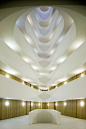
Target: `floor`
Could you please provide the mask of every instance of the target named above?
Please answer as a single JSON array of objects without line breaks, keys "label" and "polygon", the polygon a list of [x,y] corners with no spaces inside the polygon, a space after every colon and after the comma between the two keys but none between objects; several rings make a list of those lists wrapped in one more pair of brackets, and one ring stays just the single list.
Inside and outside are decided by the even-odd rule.
[{"label": "floor", "polygon": [[80,119],[75,118],[66,116],[61,116],[61,125],[53,124],[35,124],[29,125],[29,119],[28,115],[24,116],[8,119],[4,120],[2,120],[0,122],[0,129],[86,129],[86,120]]}]

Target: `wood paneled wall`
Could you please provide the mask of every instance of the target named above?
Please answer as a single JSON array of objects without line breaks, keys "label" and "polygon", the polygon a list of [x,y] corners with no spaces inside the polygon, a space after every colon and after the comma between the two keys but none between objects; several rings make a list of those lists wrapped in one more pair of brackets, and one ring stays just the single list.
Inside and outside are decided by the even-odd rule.
[{"label": "wood paneled wall", "polygon": [[26,103],[26,114],[28,115],[31,110],[31,103],[32,102],[28,101]]},{"label": "wood paneled wall", "polygon": [[[86,99],[81,99],[83,100],[79,99],[81,100],[77,100],[77,118],[86,119]],[[80,105],[82,101],[83,103],[84,101],[84,106],[82,106]]]},{"label": "wood paneled wall", "polygon": [[49,102],[47,103],[46,104],[46,109],[54,109],[54,102]]},{"label": "wood paneled wall", "polygon": [[[60,111],[62,115],[68,115],[66,116],[76,117],[76,109],[77,105],[76,104],[76,100],[69,100],[67,101],[63,102],[65,101],[57,102],[57,107],[55,104],[55,109],[58,111]],[[66,105],[63,104],[66,103]]]},{"label": "wood paneled wall", "polygon": [[[37,109],[42,109],[42,103],[41,102],[31,102],[31,107],[31,111]],[[33,103],[33,106],[32,104]]]},{"label": "wood paneled wall", "polygon": [[[11,100],[7,99],[9,100],[5,99],[0,99],[0,118],[1,120],[15,117],[22,116],[22,115],[26,115],[26,102],[24,102],[25,104],[25,106],[22,106],[22,102],[24,101],[16,100]],[[8,101],[9,102],[9,106],[7,106],[4,104]]]},{"label": "wood paneled wall", "polygon": [[[61,101],[57,102],[49,102],[46,103],[38,102],[22,101],[20,100],[0,99],[0,120],[11,118],[20,116],[24,115],[28,115],[30,111],[37,109],[54,109],[61,112],[62,115],[71,116],[71,117],[75,117],[83,119],[86,119],[86,99],[80,100],[82,99],[74,100]],[[6,106],[5,103],[7,101],[9,102],[9,106]],[[82,106],[80,105],[82,101],[83,103],[84,101],[84,105]],[[22,102],[26,103],[24,104],[26,105],[22,106]],[[63,104],[66,103],[66,105]],[[32,103],[34,104],[31,104]],[[56,104],[57,103],[57,106]]]}]

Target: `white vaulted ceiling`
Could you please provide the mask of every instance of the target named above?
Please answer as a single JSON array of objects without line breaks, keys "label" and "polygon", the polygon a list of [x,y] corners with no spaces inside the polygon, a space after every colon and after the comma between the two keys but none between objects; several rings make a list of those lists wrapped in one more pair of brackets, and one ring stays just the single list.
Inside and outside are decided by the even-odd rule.
[{"label": "white vaulted ceiling", "polygon": [[61,82],[66,80],[71,77],[85,70],[86,70],[86,18],[85,16],[71,9],[65,8],[58,6],[42,6],[38,7],[29,7],[21,8],[3,19],[0,23],[0,68],[5,71],[24,80],[25,81],[30,83],[42,89],[48,89],[48,88],[56,85]]}]

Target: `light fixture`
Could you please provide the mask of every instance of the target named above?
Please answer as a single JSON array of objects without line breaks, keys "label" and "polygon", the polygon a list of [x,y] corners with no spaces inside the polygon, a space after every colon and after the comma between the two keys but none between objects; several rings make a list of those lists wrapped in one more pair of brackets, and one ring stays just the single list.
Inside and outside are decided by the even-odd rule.
[{"label": "light fixture", "polygon": [[33,106],[33,102],[31,102],[31,106]]},{"label": "light fixture", "polygon": [[28,63],[28,59],[24,58],[24,61]]},{"label": "light fixture", "polygon": [[67,80],[69,78],[65,77],[64,78],[60,78],[58,81],[58,82],[62,82]]},{"label": "light fixture", "polygon": [[49,103],[47,103],[47,106],[49,106]]},{"label": "light fixture", "polygon": [[22,84],[25,84],[23,80]]},{"label": "light fixture", "polygon": [[39,70],[39,67],[35,65],[31,65],[31,67],[35,70]]},{"label": "light fixture", "polygon": [[38,104],[40,107],[40,102]]},{"label": "light fixture", "polygon": [[25,102],[22,102],[22,106],[25,106]]},{"label": "light fixture", "polygon": [[56,106],[59,104],[55,103],[55,107]]},{"label": "light fixture", "polygon": [[64,62],[66,58],[67,57],[60,57],[57,61],[60,63]]},{"label": "light fixture", "polygon": [[68,103],[64,102],[64,106],[68,105],[66,104]]},{"label": "light fixture", "polygon": [[52,69],[50,70],[55,70],[56,68],[56,66],[54,66],[50,68]]},{"label": "light fixture", "polygon": [[64,84],[67,84],[67,82],[64,82]]},{"label": "light fixture", "polygon": [[5,103],[6,106],[9,106],[9,102],[7,100]]},{"label": "light fixture", "polygon": [[85,74],[81,74],[81,77],[85,76],[83,75]]},{"label": "light fixture", "polygon": [[80,103],[81,106],[84,106],[84,102],[82,100]]},{"label": "light fixture", "polygon": [[9,76],[10,75],[6,74],[6,77],[9,78]]}]

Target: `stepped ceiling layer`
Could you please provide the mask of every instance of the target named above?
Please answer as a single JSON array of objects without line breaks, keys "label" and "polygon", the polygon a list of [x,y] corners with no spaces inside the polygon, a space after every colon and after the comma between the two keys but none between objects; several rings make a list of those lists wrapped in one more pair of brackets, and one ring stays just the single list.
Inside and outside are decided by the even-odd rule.
[{"label": "stepped ceiling layer", "polygon": [[0,68],[5,71],[11,74],[20,78],[25,81],[30,83],[33,85],[37,86],[42,89],[48,89],[48,88],[56,85],[61,82],[66,80],[71,77],[85,70],[86,70],[86,18],[85,16],[71,9],[55,6],[49,7],[51,6],[40,6],[38,7],[30,7],[22,8],[19,10],[4,18],[0,23]]}]

